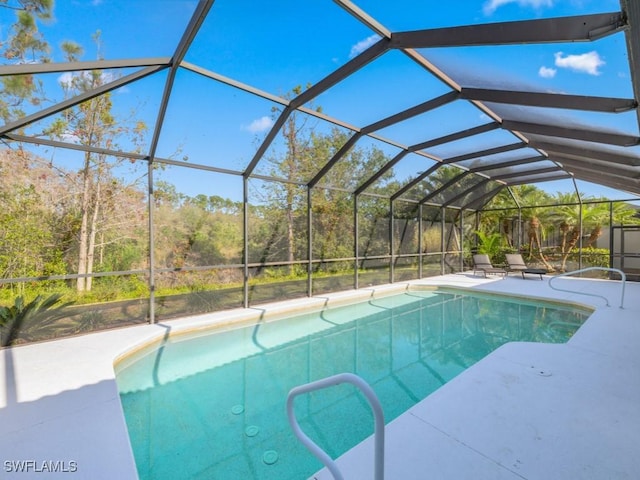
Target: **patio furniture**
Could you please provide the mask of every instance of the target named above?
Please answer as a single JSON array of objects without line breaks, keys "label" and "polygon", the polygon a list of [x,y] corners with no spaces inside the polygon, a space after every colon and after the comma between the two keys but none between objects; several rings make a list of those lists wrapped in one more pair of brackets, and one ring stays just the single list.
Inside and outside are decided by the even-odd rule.
[{"label": "patio furniture", "polygon": [[542,275],[548,273],[546,269],[532,268],[528,267],[524,261],[521,254],[506,254],[506,258],[508,263],[508,267],[509,271],[521,272],[523,279],[526,279],[525,274],[534,274],[539,275],[542,281]]},{"label": "patio furniture", "polygon": [[473,254],[474,270],[474,275],[479,271],[483,272],[485,277],[490,274],[502,275],[504,279],[508,273],[505,269],[501,268],[494,267],[491,262],[488,255],[484,254]]}]

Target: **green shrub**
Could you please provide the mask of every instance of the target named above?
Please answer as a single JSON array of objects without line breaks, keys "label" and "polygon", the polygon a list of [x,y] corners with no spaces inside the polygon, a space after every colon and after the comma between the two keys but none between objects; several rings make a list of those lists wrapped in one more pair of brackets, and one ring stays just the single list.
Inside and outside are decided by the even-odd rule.
[{"label": "green shrub", "polygon": [[[583,268],[592,267],[599,267],[608,268],[610,264],[610,253],[609,249],[603,248],[586,248],[582,250],[582,264]],[[569,259],[575,262],[579,262],[579,253],[577,250],[569,255]]]}]

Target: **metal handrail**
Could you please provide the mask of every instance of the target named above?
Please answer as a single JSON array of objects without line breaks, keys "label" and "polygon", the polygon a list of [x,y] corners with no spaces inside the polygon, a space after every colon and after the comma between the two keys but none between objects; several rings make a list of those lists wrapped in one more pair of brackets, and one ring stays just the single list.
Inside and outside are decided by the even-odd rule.
[{"label": "metal handrail", "polygon": [[296,418],[293,407],[295,397],[301,394],[345,383],[350,383],[359,388],[368,400],[374,414],[375,426],[374,480],[383,480],[384,476],[384,416],[381,405],[372,388],[360,377],[351,373],[342,373],[295,387],[288,394],[286,406],[289,422],[296,436],[314,456],[318,458],[329,470],[336,480],[343,480],[343,477],[336,464],[330,457],[301,430]]},{"label": "metal handrail", "polygon": [[552,281],[558,278],[594,270],[606,271],[619,273],[621,275],[622,283],[621,299],[619,308],[623,308],[626,282],[626,274],[621,270],[613,268],[599,267],[589,267],[582,269],[564,273],[551,277],[548,283],[549,287],[555,290],[567,292],[598,297],[604,299],[606,303],[606,306],[610,306],[607,298],[601,295],[557,288],[552,285]]}]

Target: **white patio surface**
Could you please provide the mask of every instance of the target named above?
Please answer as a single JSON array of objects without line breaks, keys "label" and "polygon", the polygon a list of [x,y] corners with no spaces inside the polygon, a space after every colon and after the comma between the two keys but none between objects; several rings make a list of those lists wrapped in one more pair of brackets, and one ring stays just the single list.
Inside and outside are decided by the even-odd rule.
[{"label": "white patio surface", "polygon": [[[386,426],[386,479],[637,479],[640,468],[640,283],[627,283],[624,309],[619,308],[621,282],[598,280],[560,279],[554,283],[609,297],[609,308],[601,298],[555,291],[536,277],[485,278],[467,273],[428,278],[411,284],[454,286],[567,301],[591,306],[597,309],[566,345],[516,343],[504,345]],[[174,333],[238,321],[249,322],[352,300],[362,299],[406,288],[407,283],[282,302],[268,306],[203,315],[154,325],[144,325],[0,350],[0,470],[2,478],[44,478],[35,469],[50,461],[69,471],[46,474],[54,478],[135,479],[137,474],[115,381],[114,361],[131,351]],[[346,479],[373,478],[373,454],[371,438],[340,457],[338,463]],[[19,461],[32,461],[30,472],[15,472]],[[324,469],[314,477],[327,480],[332,476]]]}]

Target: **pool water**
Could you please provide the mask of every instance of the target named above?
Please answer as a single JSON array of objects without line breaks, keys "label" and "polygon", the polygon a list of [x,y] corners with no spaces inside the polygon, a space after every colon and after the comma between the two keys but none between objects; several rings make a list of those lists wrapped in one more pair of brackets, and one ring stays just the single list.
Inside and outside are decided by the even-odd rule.
[{"label": "pool water", "polygon": [[[503,344],[513,341],[566,342],[591,312],[544,302],[516,301],[508,297],[439,291],[415,291],[245,328],[237,328],[186,339],[169,339],[156,349],[117,368],[117,382],[140,479],[306,479],[323,467],[293,436],[284,411],[287,394],[292,387],[342,372],[354,372],[370,384],[379,397],[387,423]],[[367,401],[353,386],[346,384],[297,398],[296,414],[302,429],[334,459],[373,433],[373,418]]]}]

